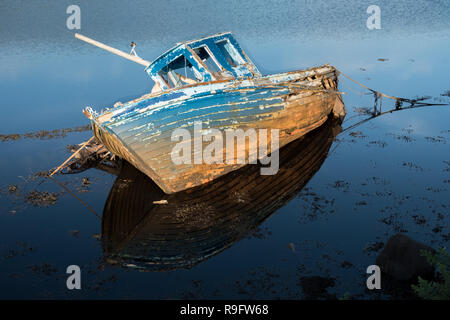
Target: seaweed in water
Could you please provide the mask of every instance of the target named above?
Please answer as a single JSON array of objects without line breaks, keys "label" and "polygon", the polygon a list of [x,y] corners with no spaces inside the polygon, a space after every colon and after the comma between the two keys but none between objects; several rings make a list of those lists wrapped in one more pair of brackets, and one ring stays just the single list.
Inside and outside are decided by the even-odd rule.
[{"label": "seaweed in water", "polygon": [[37,190],[34,190],[29,192],[26,196],[25,201],[34,206],[41,207],[48,207],[55,204],[57,202],[59,194],[58,193],[48,192],[47,191],[41,192]]},{"label": "seaweed in water", "polygon": [[0,134],[0,141],[2,142],[13,141],[18,140],[23,138],[40,139],[45,140],[57,138],[61,138],[65,137],[68,133],[77,132],[82,132],[91,130],[91,125],[86,125],[84,126],[80,126],[72,128],[59,129],[51,130],[52,131],[43,130],[36,132],[32,132],[21,134]]}]

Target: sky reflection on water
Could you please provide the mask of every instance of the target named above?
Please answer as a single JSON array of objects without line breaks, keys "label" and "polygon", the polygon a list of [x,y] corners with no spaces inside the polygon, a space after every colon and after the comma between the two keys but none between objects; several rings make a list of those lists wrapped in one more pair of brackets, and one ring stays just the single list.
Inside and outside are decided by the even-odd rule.
[{"label": "sky reflection on water", "polygon": [[[209,298],[299,298],[302,291],[297,282],[300,276],[315,275],[336,277],[336,285],[328,290],[340,297],[346,292],[356,295],[364,292],[365,268],[374,262],[377,253],[366,249],[377,242],[385,242],[393,233],[406,231],[409,236],[434,247],[448,244],[449,168],[450,154],[449,107],[443,106],[398,112],[378,118],[339,136],[325,162],[302,191],[261,225],[258,230],[221,253],[189,269],[163,273],[144,273],[104,265],[102,245],[92,236],[101,232],[101,223],[68,194],[60,194],[57,204],[47,207],[36,207],[8,193],[8,185],[18,185],[23,195],[34,189],[58,193],[62,190],[51,181],[25,184],[21,178],[55,166],[67,157],[66,145],[78,143],[90,138],[91,132],[73,133],[62,139],[45,140],[29,139],[0,143],[0,234],[0,268],[1,298],[93,297],[124,298]],[[82,3],[82,33],[126,51],[131,40],[137,43],[137,52],[150,61],[169,48],[176,42],[230,29],[261,71],[265,74],[305,68],[328,63],[368,86],[384,93],[407,98],[431,96],[430,102],[449,103],[450,98],[441,94],[449,90],[450,58],[450,4],[446,1],[378,1],[382,11],[382,30],[370,31],[365,27],[367,1],[304,1],[256,1],[245,3],[240,1],[202,2],[169,1],[151,5],[146,2],[124,7],[119,1]],[[118,101],[126,101],[149,91],[152,84],[140,66],[79,42],[65,26],[66,8],[71,1],[41,2],[8,1],[0,3],[0,94],[2,98],[1,134],[21,133],[72,127],[89,123],[80,111],[87,105],[99,110]],[[80,197],[101,213],[116,176],[91,170],[79,175],[58,177],[74,190],[80,191],[81,177],[89,177],[92,182],[87,192],[79,192]],[[361,88],[340,77],[349,120],[354,114],[353,108],[373,106],[373,96],[356,94]],[[86,271],[85,290],[70,293],[65,287],[65,266],[78,263]],[[394,107],[393,101],[384,100],[384,108]],[[354,118],[343,123],[344,128],[360,118]],[[79,230],[79,235],[74,237],[73,230]]]}]

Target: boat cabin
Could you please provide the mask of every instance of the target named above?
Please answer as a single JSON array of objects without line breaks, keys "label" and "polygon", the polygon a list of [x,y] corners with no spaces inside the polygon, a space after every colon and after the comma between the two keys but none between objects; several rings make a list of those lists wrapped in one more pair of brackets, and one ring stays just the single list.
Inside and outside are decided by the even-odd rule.
[{"label": "boat cabin", "polygon": [[260,76],[260,72],[239,45],[231,33],[227,32],[213,35],[205,38],[178,43],[176,46],[169,50],[159,57],[145,69],[155,83],[152,93],[173,88],[204,82],[224,80]]}]

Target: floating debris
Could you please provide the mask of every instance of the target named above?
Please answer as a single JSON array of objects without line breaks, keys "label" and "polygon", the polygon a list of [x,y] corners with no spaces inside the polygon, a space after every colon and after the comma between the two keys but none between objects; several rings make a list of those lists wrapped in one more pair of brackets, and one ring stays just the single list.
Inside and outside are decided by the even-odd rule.
[{"label": "floating debris", "polygon": [[166,200],[160,200],[156,201],[153,201],[153,204],[162,204],[160,205],[168,204],[168,201]]},{"label": "floating debris", "polygon": [[294,243],[290,242],[289,241],[288,246],[291,250],[291,251],[295,253],[296,251]]},{"label": "floating debris", "polygon": [[[121,166],[120,160],[111,153],[100,143],[94,138],[93,141],[88,143],[82,150],[78,150],[85,144],[84,142],[77,145],[66,146],[69,152],[77,153],[72,160],[60,171],[64,174],[70,174],[79,173],[89,169],[94,168],[102,170],[115,175],[118,175]],[[82,186],[87,186],[91,184],[90,180],[87,178],[82,178]]]},{"label": "floating debris", "polygon": [[80,233],[80,231],[78,230],[72,230],[70,233],[73,235],[71,236],[78,237]]}]

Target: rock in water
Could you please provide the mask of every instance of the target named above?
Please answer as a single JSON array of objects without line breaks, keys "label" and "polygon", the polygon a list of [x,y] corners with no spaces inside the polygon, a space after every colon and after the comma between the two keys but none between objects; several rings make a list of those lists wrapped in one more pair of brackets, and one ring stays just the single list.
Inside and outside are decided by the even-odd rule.
[{"label": "rock in water", "polygon": [[435,252],[432,248],[417,242],[405,235],[401,234],[396,234],[389,239],[384,248],[380,253],[376,260],[376,264],[380,267],[381,271],[392,277],[396,280],[403,281],[417,281],[418,276],[427,279],[432,279],[434,275],[435,270],[434,266],[430,265],[426,259],[422,254],[422,250]]}]

